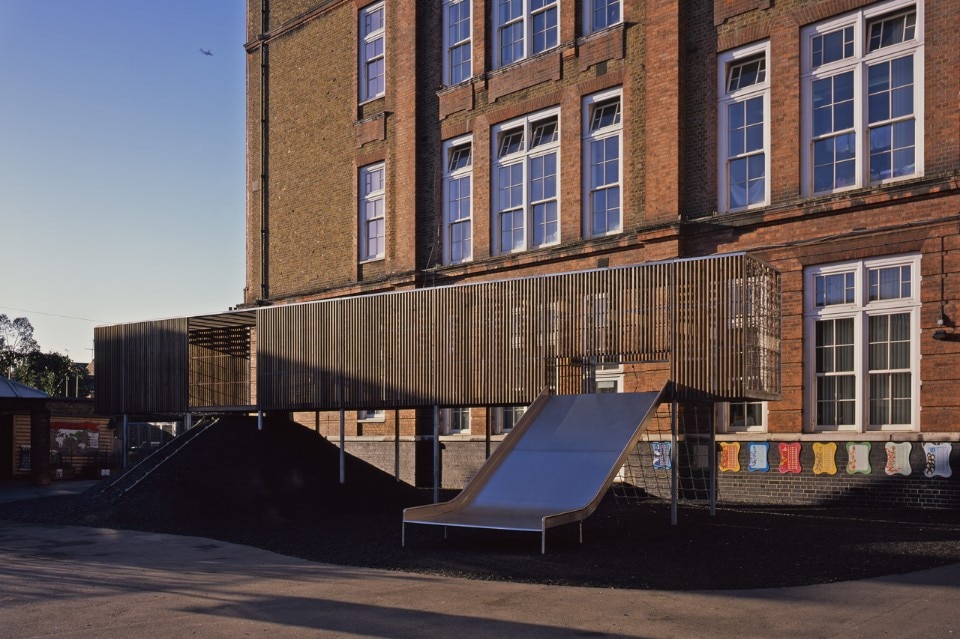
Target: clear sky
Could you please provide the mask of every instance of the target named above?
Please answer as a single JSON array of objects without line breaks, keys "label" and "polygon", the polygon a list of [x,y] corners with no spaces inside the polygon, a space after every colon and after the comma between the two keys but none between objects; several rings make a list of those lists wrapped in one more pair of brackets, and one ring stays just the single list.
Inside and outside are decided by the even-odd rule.
[{"label": "clear sky", "polygon": [[241,302],[244,283],[244,181],[245,1],[231,0],[0,0],[0,140],[0,314],[29,318],[42,351],[59,351],[82,363],[92,358],[93,330],[96,325],[216,312]]}]

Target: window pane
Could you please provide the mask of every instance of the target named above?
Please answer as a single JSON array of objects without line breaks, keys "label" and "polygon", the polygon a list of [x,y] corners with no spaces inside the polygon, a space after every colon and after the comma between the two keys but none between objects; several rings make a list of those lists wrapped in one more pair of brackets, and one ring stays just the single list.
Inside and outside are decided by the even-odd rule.
[{"label": "window pane", "polygon": [[557,11],[555,7],[533,15],[533,53],[536,54],[556,46],[558,41]]},{"label": "window pane", "polygon": [[523,142],[523,130],[519,129],[511,131],[501,132],[500,136],[499,155],[501,157],[517,152],[521,149]]},{"label": "window pane", "polygon": [[522,0],[499,0],[498,11],[500,23],[505,23],[517,18],[521,17],[523,7]]},{"label": "window pane", "polygon": [[500,32],[500,64],[505,65],[517,61],[523,57],[524,38],[523,25],[522,21],[501,27]]},{"label": "window pane", "polygon": [[593,30],[598,30],[617,23],[620,21],[620,0],[592,0],[591,10]]},{"label": "window pane", "polygon": [[747,183],[746,179],[747,163],[746,159],[741,159],[730,162],[729,169],[729,208],[733,209],[743,207],[747,205]]},{"label": "window pane", "polygon": [[765,55],[761,55],[755,58],[730,65],[728,77],[728,91],[733,92],[765,81]]},{"label": "window pane", "polygon": [[762,124],[746,127],[745,134],[746,134],[745,151],[748,152],[760,150],[763,148],[763,128]]},{"label": "window pane", "polygon": [[619,97],[596,104],[593,108],[593,114],[591,120],[591,131],[595,131],[616,124],[620,123],[620,102]]}]

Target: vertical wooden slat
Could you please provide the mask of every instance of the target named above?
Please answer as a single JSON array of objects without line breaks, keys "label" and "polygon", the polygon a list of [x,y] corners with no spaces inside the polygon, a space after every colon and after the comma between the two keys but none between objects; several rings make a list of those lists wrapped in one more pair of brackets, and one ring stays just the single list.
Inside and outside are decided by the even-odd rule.
[{"label": "vertical wooden slat", "polygon": [[[98,412],[182,412],[188,406],[231,406],[251,403],[250,388],[256,388],[256,405],[267,410],[328,410],[338,408],[341,369],[344,383],[343,403],[347,409],[456,405],[473,406],[530,403],[547,383],[567,391],[581,391],[584,375],[601,362],[672,361],[675,380],[684,387],[721,398],[772,398],[780,391],[780,279],[776,270],[744,254],[655,263],[621,268],[400,292],[256,309],[254,326],[218,326],[207,324],[188,333],[188,318],[103,327],[95,331]],[[256,361],[256,380],[250,380],[251,361]],[[252,355],[250,333],[257,334]]]}]

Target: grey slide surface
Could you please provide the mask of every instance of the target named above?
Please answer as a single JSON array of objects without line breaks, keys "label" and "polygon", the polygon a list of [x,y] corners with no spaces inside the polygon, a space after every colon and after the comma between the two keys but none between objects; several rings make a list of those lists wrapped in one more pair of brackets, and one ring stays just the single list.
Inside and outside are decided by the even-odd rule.
[{"label": "grey slide surface", "polygon": [[615,393],[568,395],[541,395],[464,490],[455,498],[447,502],[404,509],[403,524],[409,523],[545,532],[547,528],[584,519],[593,512],[642,433],[647,419],[655,412],[664,391],[639,393]]}]

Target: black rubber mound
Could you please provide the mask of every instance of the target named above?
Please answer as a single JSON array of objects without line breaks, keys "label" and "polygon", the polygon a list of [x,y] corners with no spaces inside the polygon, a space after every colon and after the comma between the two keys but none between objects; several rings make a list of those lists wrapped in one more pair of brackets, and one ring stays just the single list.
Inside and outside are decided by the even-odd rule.
[{"label": "black rubber mound", "polygon": [[340,484],[339,449],[315,433],[287,420],[270,419],[260,431],[255,418],[225,417],[120,497],[114,497],[89,504],[88,514],[95,520],[110,520],[127,527],[205,536],[277,548],[288,531],[324,527],[359,512],[370,517],[392,519],[395,529],[405,506],[423,503],[424,494],[350,455],[345,456],[345,483]]}]

